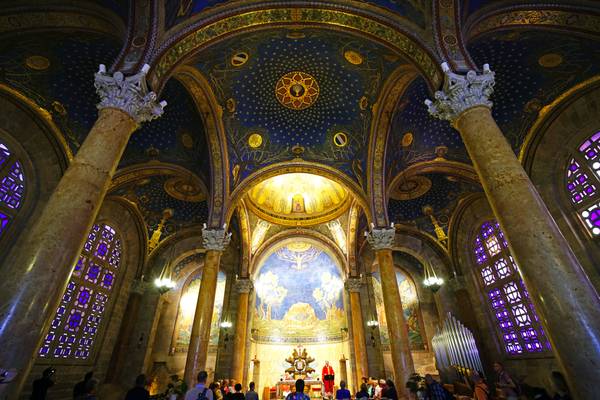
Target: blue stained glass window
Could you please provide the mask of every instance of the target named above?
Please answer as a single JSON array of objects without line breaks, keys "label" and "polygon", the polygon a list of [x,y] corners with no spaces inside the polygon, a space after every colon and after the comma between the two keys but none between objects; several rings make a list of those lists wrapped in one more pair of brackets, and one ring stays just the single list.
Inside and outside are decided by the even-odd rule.
[{"label": "blue stained glass window", "polygon": [[0,238],[2,236],[21,207],[23,203],[25,192],[25,177],[21,163],[4,143],[0,143]]},{"label": "blue stained glass window", "polygon": [[520,355],[528,353],[538,353],[550,350],[550,344],[545,336],[528,293],[518,271],[518,267],[512,257],[508,248],[508,244],[500,227],[496,221],[486,221],[480,228],[473,242],[473,255],[482,288],[487,295],[490,307],[506,352],[511,355]]},{"label": "blue stained glass window", "polygon": [[[65,291],[38,354],[42,358],[54,358],[87,360],[93,353],[93,348],[97,340],[97,335],[104,321],[103,315],[109,304],[111,291],[118,279],[118,269],[120,265],[122,252],[121,243],[115,230],[107,224],[95,224],[88,235],[87,239],[81,254],[73,267],[71,279]],[[0,163],[2,149],[0,146]]]}]

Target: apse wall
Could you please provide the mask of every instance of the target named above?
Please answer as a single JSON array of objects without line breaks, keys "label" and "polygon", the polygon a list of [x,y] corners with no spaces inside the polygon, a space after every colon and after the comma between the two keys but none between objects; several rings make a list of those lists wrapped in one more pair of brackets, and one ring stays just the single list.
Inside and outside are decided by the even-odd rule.
[{"label": "apse wall", "polygon": [[[283,377],[285,370],[292,366],[284,360],[290,356],[296,346],[301,345],[315,361],[309,365],[316,370],[316,376],[320,376],[325,361],[329,361],[336,372],[336,385],[341,378],[339,361],[342,356],[351,359],[344,290],[344,277],[337,256],[325,246],[316,241],[303,238],[294,238],[280,242],[268,250],[258,261],[254,279],[254,304],[252,310],[251,339],[251,357],[260,361],[260,376],[255,376],[254,365],[250,366],[248,377],[254,379],[258,378],[259,394],[266,387],[273,387]],[[351,363],[348,359],[346,380],[352,380]]]}]

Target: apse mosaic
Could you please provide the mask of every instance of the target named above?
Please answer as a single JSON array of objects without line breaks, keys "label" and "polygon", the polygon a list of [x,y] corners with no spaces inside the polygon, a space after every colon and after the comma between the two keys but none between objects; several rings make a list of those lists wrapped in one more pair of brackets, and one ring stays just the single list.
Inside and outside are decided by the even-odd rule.
[{"label": "apse mosaic", "polygon": [[271,252],[259,267],[254,284],[256,295],[256,307],[254,311],[253,328],[253,338],[259,342],[285,343],[313,343],[337,341],[342,340],[342,329],[347,327],[343,303],[343,281],[337,264],[323,248],[300,239],[277,248]]},{"label": "apse mosaic", "polygon": [[300,30],[262,32],[230,40],[203,53],[196,65],[209,79],[218,100],[225,110],[223,120],[228,139],[232,175],[230,182],[234,186],[254,171],[266,165],[298,157],[331,165],[358,181],[362,180],[371,117],[370,106],[376,99],[384,80],[402,62],[399,58],[377,44],[351,36],[333,32],[306,29]]},{"label": "apse mosaic", "polygon": [[[396,278],[398,283],[404,315],[405,321],[408,327],[409,343],[411,350],[425,350],[425,344],[419,306],[419,301],[414,282],[401,271],[396,268]],[[390,344],[381,285],[381,280],[379,272],[374,272],[372,276],[375,303],[379,325],[381,343],[386,347]]]},{"label": "apse mosaic", "polygon": [[[187,352],[190,341],[192,326],[199,294],[202,275],[201,270],[191,279],[183,289],[179,303],[174,342],[175,353]],[[223,306],[226,278],[225,274],[220,271],[217,278],[217,285],[212,316],[209,344],[214,346],[218,345],[219,335],[219,327]]]},{"label": "apse mosaic", "polygon": [[478,67],[487,62],[495,73],[496,81],[492,98],[494,104],[492,112],[501,129],[515,150],[519,149],[527,133],[537,118],[539,110],[568,89],[600,72],[600,54],[597,50],[597,42],[586,37],[548,31],[522,31],[514,30],[494,32],[480,37],[468,44],[468,49]]}]

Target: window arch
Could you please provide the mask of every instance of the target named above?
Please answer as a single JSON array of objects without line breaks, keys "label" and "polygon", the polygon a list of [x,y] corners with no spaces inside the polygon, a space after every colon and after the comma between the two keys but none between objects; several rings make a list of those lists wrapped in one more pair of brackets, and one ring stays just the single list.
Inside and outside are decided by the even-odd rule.
[{"label": "window arch", "polygon": [[505,352],[511,355],[520,355],[550,351],[550,345],[545,335],[519,271],[518,267],[510,253],[505,237],[499,225],[494,219],[483,223],[479,228],[473,244],[473,252],[478,271],[479,281],[486,296],[500,335],[503,341]]},{"label": "window arch", "polygon": [[25,178],[22,165],[15,155],[9,149],[4,143],[0,142],[0,240],[12,221],[18,213],[23,203],[25,188]]},{"label": "window arch", "polygon": [[98,339],[100,329],[105,322],[105,311],[110,306],[111,295],[115,290],[115,282],[120,270],[122,247],[120,237],[112,227],[106,224],[95,224],[90,231],[79,258],[74,267],[70,279],[59,306],[55,314],[48,332],[39,351],[39,357],[44,358],[85,360],[91,357],[94,344]]},{"label": "window arch", "polygon": [[600,187],[600,132],[597,132],[585,141],[578,147],[577,151],[569,161],[566,173],[566,187],[570,197],[571,202],[575,206],[577,213],[592,236],[600,236],[600,200],[598,194],[598,187]]}]

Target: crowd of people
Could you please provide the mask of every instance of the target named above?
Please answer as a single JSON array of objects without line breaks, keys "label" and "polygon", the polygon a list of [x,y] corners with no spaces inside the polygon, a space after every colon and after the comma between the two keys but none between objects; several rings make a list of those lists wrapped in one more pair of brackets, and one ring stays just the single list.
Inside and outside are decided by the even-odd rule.
[{"label": "crowd of people", "polygon": [[[207,385],[208,373],[202,370],[197,376],[197,383],[190,389],[178,375],[172,375],[165,392],[151,397],[147,389],[148,381],[145,375],[140,375],[136,378],[134,386],[126,393],[125,400],[148,400],[152,398],[167,400],[260,400],[253,381],[249,383],[248,389],[244,394],[242,385],[232,380],[215,381]],[[467,381],[474,400],[490,400],[494,399],[511,400],[529,399],[534,400],[571,400],[566,384],[560,373],[554,371],[552,378],[556,391],[552,397],[544,389],[521,385],[506,371],[501,363],[496,362],[493,367],[496,379],[489,386],[482,374],[473,371]],[[392,380],[368,378],[364,377],[358,391],[353,395],[343,380],[339,382],[339,388],[333,397],[337,400],[399,400],[395,384]],[[450,400],[458,398],[429,374],[423,378],[415,374],[406,385],[417,400]],[[97,400],[98,380],[94,378],[93,372],[89,372],[73,387],[73,400]],[[33,382],[31,400],[45,400],[49,389],[54,385],[53,377],[55,370],[52,366],[44,370],[41,377]],[[311,400],[305,392],[305,382],[299,378],[295,383],[295,391],[286,395],[285,400]]]}]

